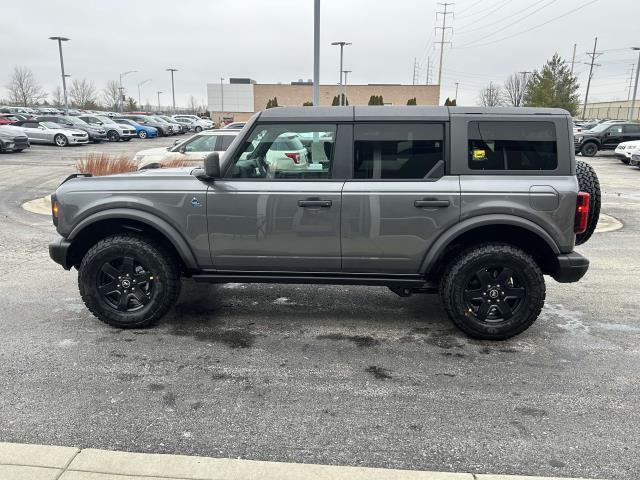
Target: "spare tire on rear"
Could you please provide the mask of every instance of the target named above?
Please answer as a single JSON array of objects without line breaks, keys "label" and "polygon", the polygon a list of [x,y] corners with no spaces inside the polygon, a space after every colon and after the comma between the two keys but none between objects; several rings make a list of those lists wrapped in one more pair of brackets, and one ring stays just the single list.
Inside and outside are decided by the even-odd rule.
[{"label": "spare tire on rear", "polygon": [[576,174],[580,191],[589,193],[590,197],[590,201],[587,228],[583,233],[576,235],[576,245],[580,245],[586,243],[592,235],[597,225],[599,217],[601,205],[601,194],[599,181],[596,173],[591,165],[583,161],[576,161]]}]

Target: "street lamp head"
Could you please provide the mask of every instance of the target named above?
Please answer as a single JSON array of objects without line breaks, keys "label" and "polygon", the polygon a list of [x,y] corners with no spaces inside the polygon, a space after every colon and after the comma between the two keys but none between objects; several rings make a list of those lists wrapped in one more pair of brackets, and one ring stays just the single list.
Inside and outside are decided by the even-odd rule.
[{"label": "street lamp head", "polygon": [[339,45],[343,46],[348,45],[352,45],[352,43],[350,42],[340,41],[338,42],[332,42],[331,45]]},{"label": "street lamp head", "polygon": [[66,41],[68,41],[71,39],[65,37],[57,36],[53,36],[48,38],[51,40]]},{"label": "street lamp head", "polygon": [[631,47],[632,50],[640,50],[640,47]]},{"label": "street lamp head", "polygon": [[169,71],[174,72],[178,71],[178,69],[172,68],[167,68],[166,71]]}]

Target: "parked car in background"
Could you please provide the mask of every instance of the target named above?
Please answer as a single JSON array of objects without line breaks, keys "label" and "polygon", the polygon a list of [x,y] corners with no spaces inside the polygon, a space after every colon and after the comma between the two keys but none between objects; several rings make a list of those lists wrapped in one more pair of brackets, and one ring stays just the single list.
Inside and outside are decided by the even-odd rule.
[{"label": "parked car in background", "polygon": [[586,157],[592,157],[600,150],[615,150],[620,143],[627,141],[640,140],[640,124],[636,123],[621,121],[607,121],[597,125],[590,130],[579,133],[574,136],[574,145],[576,153],[580,153]]},{"label": "parked car in background", "polygon": [[615,150],[615,155],[622,163],[629,164],[632,155],[637,152],[640,152],[640,138],[639,140],[623,142],[618,145]]},{"label": "parked car in background", "polygon": [[154,119],[154,117],[148,115],[127,113],[128,114],[122,114],[117,118],[122,118],[134,121],[140,125],[152,127],[156,129],[158,136],[167,136],[171,134],[170,130],[166,122],[164,122]]},{"label": "parked car in background", "polygon": [[0,152],[20,152],[25,149],[30,147],[29,139],[20,127],[4,125],[0,125]]},{"label": "parked car in background", "polygon": [[63,127],[81,130],[87,133],[91,142],[96,143],[106,140],[106,131],[102,126],[89,124],[78,117],[58,115],[43,115],[38,117],[39,121],[53,122],[63,126]]},{"label": "parked car in background", "polygon": [[15,120],[13,120],[2,115],[0,115],[0,125],[11,125],[15,123]]},{"label": "parked car in background", "polygon": [[70,145],[83,144],[87,144],[89,140],[88,134],[82,130],[67,128],[53,122],[43,122],[35,120],[28,120],[17,123],[28,138],[30,143],[43,143],[54,144],[60,147],[65,147]]},{"label": "parked car in background", "polygon": [[188,127],[187,127],[181,123],[176,121],[175,119],[169,116],[163,115],[157,115],[159,118],[165,121],[170,124],[173,128],[174,132],[178,134],[183,134],[187,132],[188,132]]},{"label": "parked car in background", "polygon": [[203,130],[202,126],[200,129],[196,131],[196,127],[197,127],[196,123],[190,119],[184,118],[175,118],[174,116],[174,120],[182,125],[186,128],[188,132],[198,132]]},{"label": "parked car in background", "polygon": [[214,124],[211,120],[199,117],[195,115],[181,114],[172,116],[175,118],[185,118],[193,120],[197,125],[201,126],[203,130],[214,129]]},{"label": "parked car in background", "polygon": [[160,168],[172,161],[183,161],[194,165],[200,165],[205,156],[214,151],[222,154],[229,146],[238,134],[238,130],[214,130],[199,133],[171,147],[161,147],[140,151],[134,157],[138,169]]},{"label": "parked car in background", "polygon": [[246,124],[246,122],[232,122],[221,128],[226,129],[243,129]]},{"label": "parked car in background", "polygon": [[147,125],[142,125],[132,120],[124,118],[116,117],[113,120],[117,123],[125,126],[129,126],[135,128],[137,133],[138,137],[142,139],[151,138],[156,138],[158,135],[158,129]]},{"label": "parked car in background", "polygon": [[137,136],[136,129],[130,126],[126,126],[116,123],[110,118],[100,115],[81,115],[79,118],[91,125],[103,127],[106,132],[106,139],[111,142],[124,141],[128,141]]},{"label": "parked car in background", "polygon": [[168,135],[174,135],[178,134],[181,129],[180,127],[168,122],[159,116],[157,115],[150,115],[149,117],[162,125],[164,125],[168,127]]},{"label": "parked car in background", "polygon": [[18,122],[31,119],[35,119],[35,117],[29,114],[22,114],[13,113],[9,114],[2,114],[1,116],[15,123]]}]

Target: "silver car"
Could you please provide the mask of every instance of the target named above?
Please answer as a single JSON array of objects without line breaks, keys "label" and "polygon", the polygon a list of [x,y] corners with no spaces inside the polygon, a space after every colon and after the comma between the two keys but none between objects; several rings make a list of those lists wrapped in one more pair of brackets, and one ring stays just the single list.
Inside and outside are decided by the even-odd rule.
[{"label": "silver car", "polygon": [[110,118],[102,115],[80,115],[79,118],[89,124],[94,126],[103,128],[106,132],[106,137],[109,142],[117,142],[120,140],[125,141],[129,141],[133,138],[137,137],[137,132],[135,128],[131,126],[122,125],[115,122]]},{"label": "silver car", "polygon": [[31,143],[45,143],[54,144],[60,147],[77,144],[87,144],[89,140],[88,134],[81,130],[66,128],[56,123],[44,121],[41,122],[33,120],[34,121],[24,121],[19,125],[27,136]]}]

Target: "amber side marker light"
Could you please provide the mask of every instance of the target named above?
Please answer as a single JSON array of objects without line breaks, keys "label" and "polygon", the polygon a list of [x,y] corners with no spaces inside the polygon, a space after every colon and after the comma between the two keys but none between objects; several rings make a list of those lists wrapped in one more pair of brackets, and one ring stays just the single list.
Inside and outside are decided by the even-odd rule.
[{"label": "amber side marker light", "polygon": [[577,197],[575,214],[574,233],[579,234],[584,233],[587,229],[590,204],[590,194],[585,192],[579,192]]},{"label": "amber side marker light", "polygon": [[51,207],[53,222],[56,227],[58,224],[58,220],[61,206],[56,197],[54,193],[51,198]]}]

